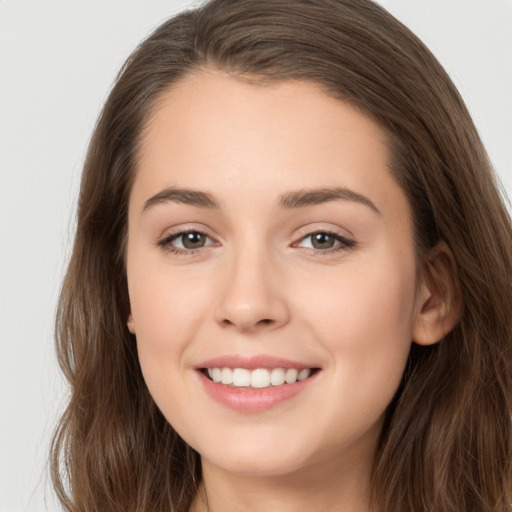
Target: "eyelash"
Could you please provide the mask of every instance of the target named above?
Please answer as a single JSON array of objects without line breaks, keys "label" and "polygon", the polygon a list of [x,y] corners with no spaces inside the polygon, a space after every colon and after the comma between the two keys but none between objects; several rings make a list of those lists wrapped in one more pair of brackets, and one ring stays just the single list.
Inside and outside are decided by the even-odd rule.
[{"label": "eyelash", "polygon": [[[291,246],[297,246],[297,244],[315,235],[322,234],[332,237],[339,244],[332,248],[324,249],[306,248],[311,255],[318,256],[322,256],[352,249],[356,246],[356,242],[345,237],[335,232],[327,230],[317,230],[303,235]],[[172,254],[179,256],[184,256],[196,254],[202,249],[206,247],[216,245],[215,242],[195,249],[181,249],[170,244],[174,241],[187,234],[198,234],[213,240],[208,234],[200,230],[194,229],[181,231],[168,235],[156,243],[157,246],[162,248]]]},{"label": "eyelash", "polygon": [[297,246],[297,244],[306,240],[307,239],[319,234],[326,235],[333,238],[337,245],[331,248],[325,249],[306,248],[311,255],[316,256],[324,256],[334,254],[342,251],[346,251],[355,248],[356,242],[343,236],[336,232],[328,230],[320,230],[322,229],[302,234],[298,241],[291,245],[293,246]]},{"label": "eyelash", "polygon": [[[195,254],[200,250],[208,246],[204,246],[196,249],[183,249],[170,245],[173,241],[180,238],[187,234],[198,234],[203,236],[212,240],[212,237],[203,231],[196,229],[189,230],[185,230],[170,234],[158,241],[156,245],[162,248],[168,252],[175,255],[181,256],[185,256]],[[211,245],[216,245],[214,244],[208,244]]]}]

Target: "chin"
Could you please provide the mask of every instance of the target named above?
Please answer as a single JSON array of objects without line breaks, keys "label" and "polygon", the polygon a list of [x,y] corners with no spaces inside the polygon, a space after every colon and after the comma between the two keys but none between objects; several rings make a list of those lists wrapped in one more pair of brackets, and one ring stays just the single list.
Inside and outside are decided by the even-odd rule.
[{"label": "chin", "polygon": [[275,454],[261,451],[257,454],[250,455],[246,453],[241,454],[237,453],[228,455],[224,453],[217,457],[208,458],[207,456],[201,458],[204,469],[214,466],[226,472],[240,475],[266,477],[276,477],[288,475],[296,472],[304,468],[308,464],[296,454],[292,457],[275,456]]},{"label": "chin", "polygon": [[291,439],[289,433],[284,437],[271,432],[262,433],[253,430],[245,435],[237,433],[225,437],[217,435],[215,439],[203,439],[197,443],[192,439],[186,440],[200,455],[204,465],[217,467],[227,472],[239,474],[261,476],[274,476],[285,475],[296,471],[308,463],[307,443]]}]

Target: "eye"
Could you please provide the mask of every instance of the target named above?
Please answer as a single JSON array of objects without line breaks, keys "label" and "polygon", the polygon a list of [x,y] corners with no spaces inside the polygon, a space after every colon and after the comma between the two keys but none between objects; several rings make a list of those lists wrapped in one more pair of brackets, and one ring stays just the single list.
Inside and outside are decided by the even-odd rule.
[{"label": "eye", "polygon": [[309,240],[309,244],[312,248],[319,249],[328,249],[332,248],[335,244],[336,240],[333,235],[326,233],[315,233],[306,237],[304,240]]},{"label": "eye", "polygon": [[169,235],[157,243],[158,246],[166,248],[170,252],[180,254],[188,253],[212,245],[215,243],[209,236],[202,232],[192,230],[190,231],[183,231]]},{"label": "eye", "polygon": [[311,233],[301,239],[294,245],[314,250],[318,252],[330,252],[338,250],[342,250],[351,248],[355,246],[355,242],[341,235],[327,231],[316,231],[318,232]]},{"label": "eye", "polygon": [[178,246],[181,248],[190,249],[196,249],[207,245],[208,238],[205,234],[198,232],[189,232],[181,233],[173,237],[170,242],[174,242]]}]

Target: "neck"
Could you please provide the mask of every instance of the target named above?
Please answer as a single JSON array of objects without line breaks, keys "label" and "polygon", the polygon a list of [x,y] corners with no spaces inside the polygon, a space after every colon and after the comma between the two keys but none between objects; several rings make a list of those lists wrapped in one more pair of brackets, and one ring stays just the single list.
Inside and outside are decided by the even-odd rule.
[{"label": "neck", "polygon": [[234,474],[203,461],[203,481],[199,492],[189,512],[261,512],[271,510],[282,512],[302,512],[306,510],[321,510],[325,512],[369,512],[369,494],[371,465],[366,463],[339,465],[332,467],[324,462],[312,465],[291,474],[281,475],[260,475]]}]

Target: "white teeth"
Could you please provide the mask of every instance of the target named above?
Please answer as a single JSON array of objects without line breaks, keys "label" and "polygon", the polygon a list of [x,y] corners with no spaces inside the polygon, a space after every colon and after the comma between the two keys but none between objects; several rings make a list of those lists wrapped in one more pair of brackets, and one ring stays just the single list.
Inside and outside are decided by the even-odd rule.
[{"label": "white teeth", "polygon": [[221,373],[221,383],[227,385],[231,384],[233,381],[233,371],[229,368],[224,367],[226,368],[222,368]]},{"label": "white teeth", "polygon": [[221,382],[221,369],[219,368],[213,368],[211,378],[212,378],[214,382]]},{"label": "white teeth", "polygon": [[257,369],[251,372],[251,387],[260,388],[264,388],[269,387],[271,382],[270,379],[270,372],[265,369]]},{"label": "white teeth", "polygon": [[303,369],[298,372],[297,380],[300,381],[302,381],[306,379],[310,376],[311,372],[311,370],[309,369]]},{"label": "white teeth", "polygon": [[251,373],[249,370],[241,368],[235,368],[233,371],[233,385],[236,387],[246,387],[250,386],[251,380]]},{"label": "white teeth", "polygon": [[270,381],[272,385],[280,385],[284,384],[285,380],[285,373],[284,369],[280,368],[276,368],[271,371],[270,377]]},{"label": "white teeth", "polygon": [[233,368],[224,367],[222,368],[208,368],[207,372],[209,376],[214,382],[239,387],[266,388],[270,386],[276,386],[286,384],[291,384],[305,380],[311,375],[311,369],[307,368],[299,370],[292,368],[285,369],[281,368],[268,369],[260,368],[254,370],[250,370],[243,368]]},{"label": "white teeth", "polygon": [[298,370],[296,369],[289,368],[288,370],[287,368],[285,375],[285,379],[286,383],[290,384],[296,382],[298,374]]}]

